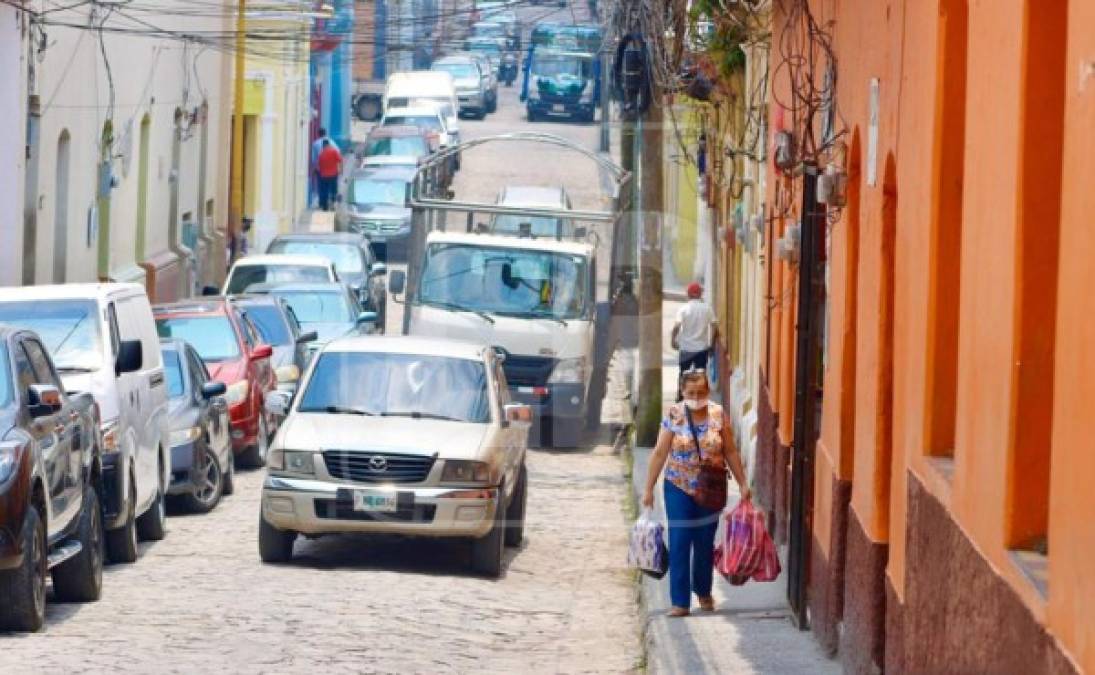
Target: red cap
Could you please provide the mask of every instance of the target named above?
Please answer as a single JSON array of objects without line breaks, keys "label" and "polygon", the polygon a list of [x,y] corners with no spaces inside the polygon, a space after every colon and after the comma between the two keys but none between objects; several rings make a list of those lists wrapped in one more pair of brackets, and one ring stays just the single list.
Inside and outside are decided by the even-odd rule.
[{"label": "red cap", "polygon": [[688,297],[693,298],[697,298],[702,297],[703,289],[700,283],[696,282],[692,282],[687,286],[686,291]]}]

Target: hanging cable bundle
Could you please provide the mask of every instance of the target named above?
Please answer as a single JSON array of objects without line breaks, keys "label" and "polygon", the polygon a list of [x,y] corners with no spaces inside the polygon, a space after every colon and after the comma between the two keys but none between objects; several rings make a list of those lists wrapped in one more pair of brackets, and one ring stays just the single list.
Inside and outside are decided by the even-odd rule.
[{"label": "hanging cable bundle", "polygon": [[621,101],[623,114],[628,116],[641,115],[649,108],[653,95],[650,68],[646,43],[641,36],[633,33],[622,38],[618,44],[613,70],[613,78],[615,85],[617,98]]}]

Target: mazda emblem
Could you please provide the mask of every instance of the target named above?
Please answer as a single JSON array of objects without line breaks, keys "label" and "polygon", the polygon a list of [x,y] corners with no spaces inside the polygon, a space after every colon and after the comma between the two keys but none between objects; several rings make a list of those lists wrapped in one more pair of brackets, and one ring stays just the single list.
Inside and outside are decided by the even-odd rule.
[{"label": "mazda emblem", "polygon": [[386,472],[387,467],[387,461],[385,457],[377,455],[373,455],[369,460],[369,466],[370,470],[376,473]]}]

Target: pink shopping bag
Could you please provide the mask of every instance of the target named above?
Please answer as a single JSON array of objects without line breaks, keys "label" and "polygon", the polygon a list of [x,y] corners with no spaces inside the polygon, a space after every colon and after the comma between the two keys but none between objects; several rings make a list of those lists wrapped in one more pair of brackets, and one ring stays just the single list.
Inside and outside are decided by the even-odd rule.
[{"label": "pink shopping bag", "polygon": [[764,513],[747,501],[741,501],[730,513],[723,515],[726,521],[723,541],[716,546],[714,558],[714,568],[733,585],[741,585],[750,579],[760,582],[774,581],[779,576],[781,569],[777,552],[764,524]]}]

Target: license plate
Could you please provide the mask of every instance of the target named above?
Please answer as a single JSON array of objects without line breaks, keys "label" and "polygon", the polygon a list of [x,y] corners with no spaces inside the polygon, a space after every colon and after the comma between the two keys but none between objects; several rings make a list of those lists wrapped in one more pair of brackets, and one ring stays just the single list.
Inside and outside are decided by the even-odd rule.
[{"label": "license plate", "polygon": [[353,492],[353,506],[355,511],[391,513],[397,511],[397,493],[391,492],[364,491],[358,490]]},{"label": "license plate", "polygon": [[566,107],[562,104],[553,104],[552,107],[552,111],[555,112],[564,112]]}]

